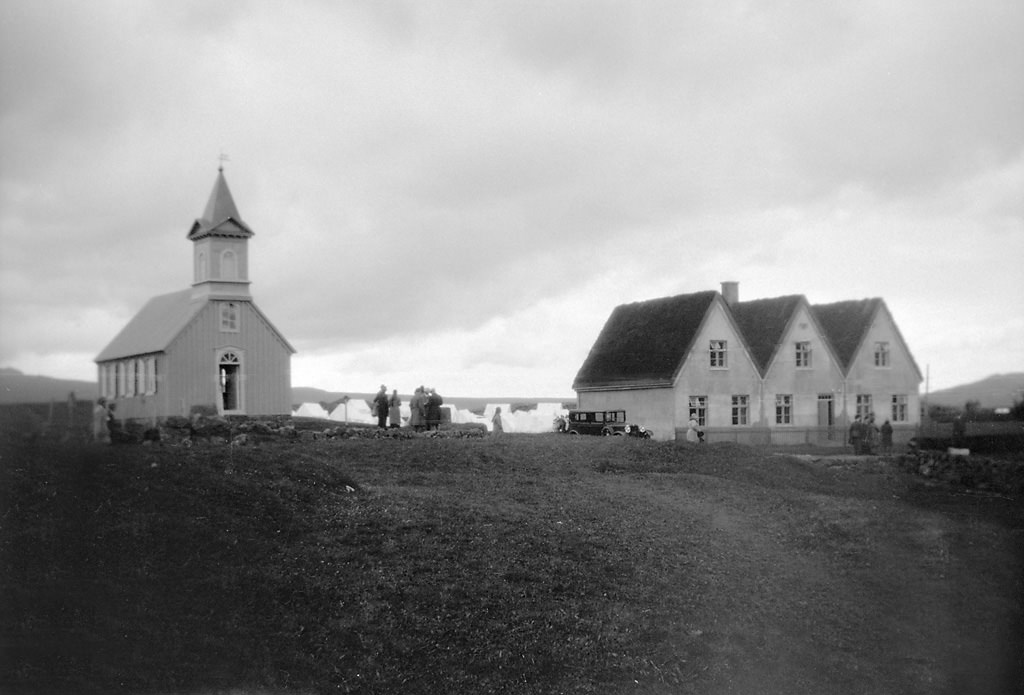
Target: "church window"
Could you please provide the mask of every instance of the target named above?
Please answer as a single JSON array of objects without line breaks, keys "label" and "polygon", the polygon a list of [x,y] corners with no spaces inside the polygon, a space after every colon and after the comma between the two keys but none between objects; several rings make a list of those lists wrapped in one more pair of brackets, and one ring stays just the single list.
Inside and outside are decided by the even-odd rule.
[{"label": "church window", "polygon": [[207,279],[207,260],[204,252],[199,252],[196,261],[196,281],[203,281]]},{"label": "church window", "polygon": [[226,280],[233,280],[237,278],[237,258],[235,252],[231,250],[224,250],[221,256],[221,269],[220,278]]},{"label": "church window", "polygon": [[238,332],[239,328],[239,307],[237,303],[233,302],[224,302],[220,304],[220,315],[221,331],[226,332]]},{"label": "church window", "polygon": [[135,377],[136,379],[135,368],[136,364],[134,360],[127,360],[125,363],[125,390],[124,395],[130,397],[135,395]]},{"label": "church window", "polygon": [[155,357],[150,357],[145,360],[145,395],[154,395],[157,391],[157,379],[156,370],[157,362]]}]

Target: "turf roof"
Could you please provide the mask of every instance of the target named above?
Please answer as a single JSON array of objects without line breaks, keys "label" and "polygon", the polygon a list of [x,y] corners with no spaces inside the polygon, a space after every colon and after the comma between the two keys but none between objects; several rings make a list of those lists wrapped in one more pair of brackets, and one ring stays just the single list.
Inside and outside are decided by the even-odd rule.
[{"label": "turf roof", "polygon": [[844,301],[828,304],[812,305],[812,312],[832,346],[841,367],[844,371],[848,369],[882,302],[880,298]]},{"label": "turf roof", "polygon": [[787,327],[796,310],[805,299],[801,294],[781,297],[741,302],[731,307],[733,315],[749,348],[751,355],[761,374],[765,374],[782,340]]},{"label": "turf roof", "polygon": [[704,317],[718,293],[714,290],[620,305],[614,309],[578,373],[573,388],[602,385],[663,385],[670,384],[684,356],[695,338]]},{"label": "turf roof", "polygon": [[[718,292],[707,291],[620,305],[614,309],[576,377],[572,388],[669,386],[689,351],[706,314]],[[762,375],[766,373],[793,316],[805,299],[802,294],[742,302],[730,307],[730,311],[755,363]],[[842,370],[847,371],[883,302],[879,297],[810,306],[810,310],[837,359]]]}]

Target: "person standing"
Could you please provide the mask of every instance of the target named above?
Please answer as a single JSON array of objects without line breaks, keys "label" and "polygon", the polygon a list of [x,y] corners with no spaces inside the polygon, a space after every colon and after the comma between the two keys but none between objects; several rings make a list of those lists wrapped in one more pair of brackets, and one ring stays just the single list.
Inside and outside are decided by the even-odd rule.
[{"label": "person standing", "polygon": [[850,427],[849,432],[849,442],[852,446],[856,456],[862,453],[863,426],[859,415],[857,415]]},{"label": "person standing", "polygon": [[441,421],[441,407],[443,399],[432,386],[428,391],[426,406],[427,430],[439,430],[439,426]]},{"label": "person standing", "polygon": [[401,425],[401,411],[400,407],[402,402],[396,391],[398,390],[393,390],[392,394],[388,401],[389,411],[389,423],[391,428],[399,428]]},{"label": "person standing", "polygon": [[386,386],[382,384],[378,392],[373,400],[374,412],[377,417],[379,429],[385,429],[387,425],[387,420],[389,408],[388,403],[388,398],[386,392]]},{"label": "person standing", "polygon": [[110,436],[107,422],[109,415],[104,397],[99,397],[93,409],[92,430],[94,441],[101,443],[110,443]]},{"label": "person standing", "polygon": [[496,407],[491,419],[492,423],[492,435],[497,436],[503,434],[503,426],[501,416],[501,406]]},{"label": "person standing", "polygon": [[868,455],[873,455],[875,446],[879,437],[879,429],[875,422],[875,417],[874,412],[870,413],[866,422],[863,427],[863,432],[862,445],[864,449],[864,453]]},{"label": "person standing", "polygon": [[424,425],[425,419],[425,415],[424,408],[425,404],[424,389],[422,385],[415,389],[414,394],[410,401],[410,424],[416,432],[421,431]]},{"label": "person standing", "polygon": [[692,416],[688,423],[688,428],[686,434],[686,440],[689,442],[699,442],[699,437],[697,428],[698,424],[697,420]]},{"label": "person standing", "polygon": [[882,452],[888,454],[892,452],[892,448],[893,442],[892,443],[893,428],[888,419],[886,419],[880,429],[881,437],[881,448]]}]

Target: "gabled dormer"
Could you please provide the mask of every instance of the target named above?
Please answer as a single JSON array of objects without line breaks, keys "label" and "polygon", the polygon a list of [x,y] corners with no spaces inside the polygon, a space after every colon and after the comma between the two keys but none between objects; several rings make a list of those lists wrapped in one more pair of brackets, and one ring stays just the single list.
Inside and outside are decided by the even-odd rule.
[{"label": "gabled dormer", "polygon": [[193,242],[194,272],[193,297],[226,298],[250,298],[248,271],[248,239],[255,234],[241,219],[225,179],[221,167],[202,217],[194,222],[188,234],[188,239]]}]

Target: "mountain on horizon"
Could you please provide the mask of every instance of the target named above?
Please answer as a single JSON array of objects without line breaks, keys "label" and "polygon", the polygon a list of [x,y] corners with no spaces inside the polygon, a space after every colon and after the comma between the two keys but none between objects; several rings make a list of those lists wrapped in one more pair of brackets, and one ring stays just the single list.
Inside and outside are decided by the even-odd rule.
[{"label": "mountain on horizon", "polygon": [[[43,403],[66,400],[72,391],[78,400],[92,400],[98,397],[98,384],[93,381],[62,379],[38,375],[27,375],[14,368],[0,366],[0,404],[25,403]],[[995,374],[978,381],[928,393],[929,404],[962,408],[967,401],[977,401],[984,410],[1011,406],[1024,399],[1024,371],[1004,374]],[[460,407],[481,407],[487,403],[572,402],[575,398],[525,396],[515,397],[462,397],[441,393],[447,402]],[[374,393],[336,392],[310,387],[292,387],[292,404],[333,402],[343,397],[372,399]]]},{"label": "mountain on horizon", "polygon": [[1003,374],[995,374],[978,381],[932,392],[927,395],[928,404],[962,408],[968,401],[977,401],[982,409],[1008,408],[1024,399],[1024,372]]},{"label": "mountain on horizon", "polygon": [[7,367],[0,367],[0,404],[45,403],[56,401],[62,402],[68,399],[69,394],[73,392],[77,400],[95,400],[98,396],[98,382],[64,379],[36,375],[27,375],[16,369]]}]

